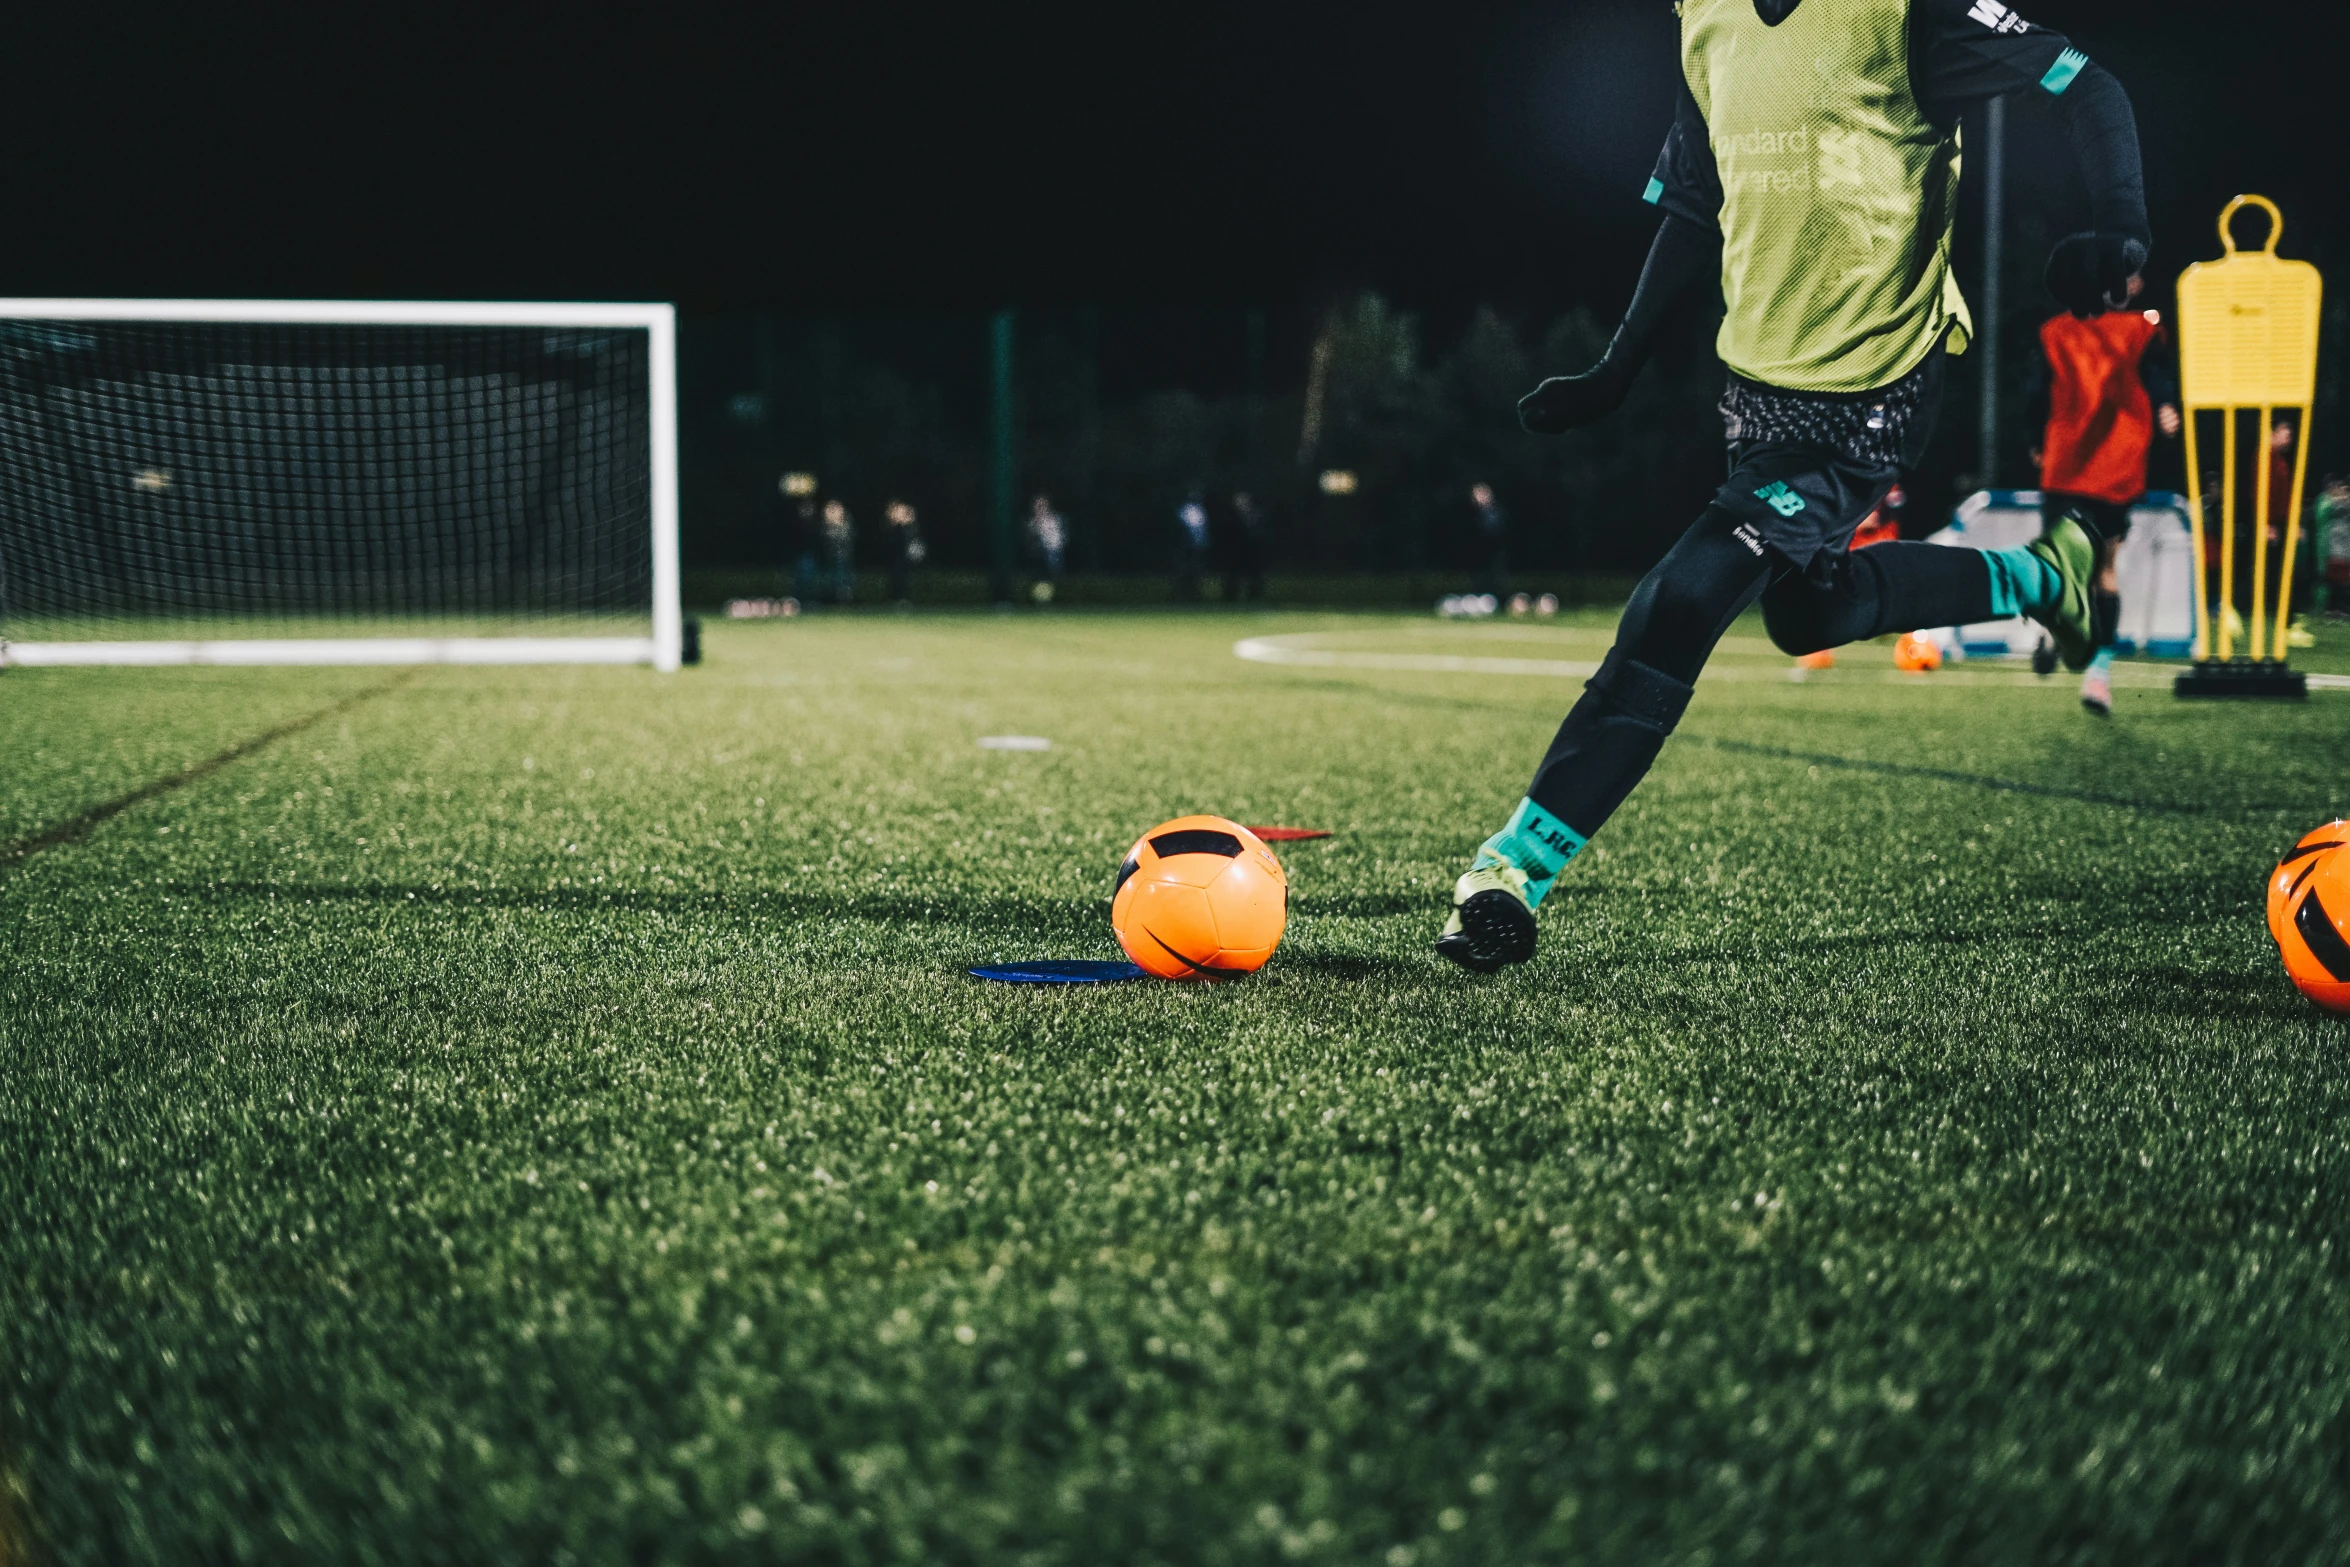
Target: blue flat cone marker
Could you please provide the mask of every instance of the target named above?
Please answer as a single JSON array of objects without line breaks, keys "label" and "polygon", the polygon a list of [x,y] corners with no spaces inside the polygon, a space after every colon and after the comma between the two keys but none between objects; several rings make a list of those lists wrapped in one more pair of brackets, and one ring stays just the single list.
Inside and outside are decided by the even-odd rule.
[{"label": "blue flat cone marker", "polygon": [[967,971],[974,978],[1005,983],[1033,985],[1079,985],[1113,983],[1147,977],[1142,969],[1127,961],[1059,960],[1038,961],[975,966]]}]

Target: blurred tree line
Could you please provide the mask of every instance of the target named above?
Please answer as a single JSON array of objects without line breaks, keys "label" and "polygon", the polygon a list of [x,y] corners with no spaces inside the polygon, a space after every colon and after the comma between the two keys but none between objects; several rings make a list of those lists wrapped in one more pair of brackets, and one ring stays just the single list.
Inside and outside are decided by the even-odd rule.
[{"label": "blurred tree line", "polygon": [[[1469,486],[1490,482],[1510,517],[1509,556],[1517,573],[1618,575],[1646,569],[1704,504],[1723,468],[1714,313],[1679,322],[1619,414],[1592,430],[1549,440],[1519,430],[1514,403],[1544,375],[1580,371],[1598,356],[1610,327],[1583,308],[1535,322],[1483,307],[1434,323],[1372,292],[1356,292],[1311,310],[1071,309],[1021,311],[1014,336],[1016,526],[1034,494],[1048,494],[1068,525],[1070,570],[1121,575],[1166,572],[1177,547],[1176,509],[1196,486],[1217,513],[1239,489],[1256,496],[1270,519],[1264,564],[1278,573],[1463,572],[1480,551]],[[989,322],[982,314],[879,317],[686,316],[680,360],[686,563],[699,568],[778,568],[792,548],[775,484],[784,471],[807,473],[859,518],[861,558],[877,565],[879,514],[893,497],[916,505],[934,565],[981,570],[990,558]],[[2004,268],[1999,448],[1987,470],[1979,442],[1980,351],[1954,362],[1936,435],[1909,485],[1905,532],[1930,533],[1972,489],[2036,485],[2024,405],[2039,325],[2053,309],[2039,282],[2070,166],[2021,162]],[[2311,481],[2350,467],[2342,367],[2350,361],[2350,300],[2329,299]],[[2176,269],[2208,248],[2182,236],[2150,274],[2144,304],[2170,315]],[[2180,448],[2166,441],[2153,454],[2152,488],[2185,486]],[[1961,229],[1957,271],[1979,301],[1982,264],[1973,225]],[[1318,477],[1333,469],[1357,476],[1352,493],[1325,494]]]},{"label": "blurred tree line", "polygon": [[[1101,573],[1163,573],[1176,553],[1178,506],[1196,488],[1217,514],[1243,489],[1270,515],[1266,565],[1279,572],[1355,572],[1464,569],[1479,550],[1470,486],[1491,483],[1510,519],[1509,552],[1519,572],[1635,572],[1653,561],[1703,505],[1723,466],[1712,320],[1691,320],[1666,344],[1621,413],[1597,429],[1553,440],[1518,428],[1514,403],[1545,374],[1577,372],[1596,360],[1611,330],[1583,309],[1532,325],[1482,307],[1438,332],[1376,293],[1360,292],[1285,318],[1262,311],[1021,311],[1014,339],[1015,489],[1023,518],[1031,495],[1047,494],[1068,522],[1070,568]],[[861,555],[878,548],[876,523],[893,498],[916,505],[933,564],[974,569],[988,563],[991,520],[988,321],[968,316],[861,318],[687,317],[681,347],[681,428],[687,564],[699,568],[780,566],[793,546],[777,481],[786,471],[814,475],[818,496],[843,499],[861,523]],[[1356,476],[1352,493],[1327,493],[1321,475],[1336,469]]]}]

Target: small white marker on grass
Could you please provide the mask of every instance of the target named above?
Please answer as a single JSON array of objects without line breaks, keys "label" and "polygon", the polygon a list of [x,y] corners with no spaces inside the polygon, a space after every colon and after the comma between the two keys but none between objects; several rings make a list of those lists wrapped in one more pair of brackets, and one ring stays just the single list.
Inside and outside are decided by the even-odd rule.
[{"label": "small white marker on grass", "polygon": [[1048,738],[1020,735],[982,736],[977,742],[980,748],[1001,751],[1040,752],[1052,749],[1052,743]]}]

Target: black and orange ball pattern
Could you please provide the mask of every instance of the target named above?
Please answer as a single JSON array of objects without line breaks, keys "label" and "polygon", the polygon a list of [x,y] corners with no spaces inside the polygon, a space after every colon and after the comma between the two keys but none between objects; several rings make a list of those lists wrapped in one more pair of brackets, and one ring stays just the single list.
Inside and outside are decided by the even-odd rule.
[{"label": "black and orange ball pattern", "polygon": [[1185,816],[1159,825],[1139,839],[1121,864],[1112,907],[1112,928],[1131,961],[1157,977],[1179,980],[1222,980],[1253,972],[1271,957],[1286,926],[1286,873],[1268,847],[1245,827],[1216,816]]},{"label": "black and orange ball pattern", "polygon": [[2335,821],[2304,836],[2276,867],[2268,882],[2267,921],[2293,983],[2310,999],[2332,1011],[2350,1011],[2350,859],[2341,852],[2350,842],[2350,821]]}]

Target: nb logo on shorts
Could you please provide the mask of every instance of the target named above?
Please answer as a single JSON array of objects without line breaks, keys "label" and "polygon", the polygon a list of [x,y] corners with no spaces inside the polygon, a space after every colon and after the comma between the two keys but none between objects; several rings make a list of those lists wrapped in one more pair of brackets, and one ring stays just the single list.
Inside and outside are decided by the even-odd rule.
[{"label": "nb logo on shorts", "polygon": [[1755,497],[1767,504],[1783,518],[1792,518],[1806,509],[1806,502],[1802,497],[1791,490],[1787,484],[1776,481],[1754,492]]}]

